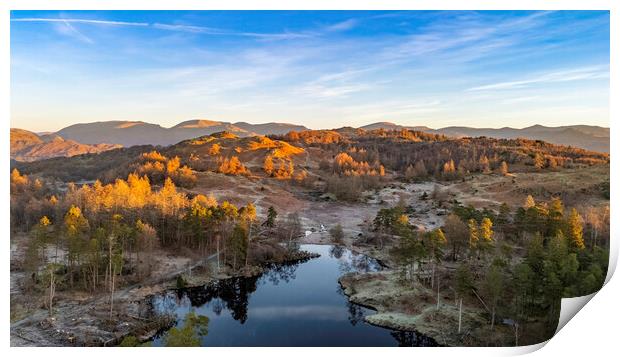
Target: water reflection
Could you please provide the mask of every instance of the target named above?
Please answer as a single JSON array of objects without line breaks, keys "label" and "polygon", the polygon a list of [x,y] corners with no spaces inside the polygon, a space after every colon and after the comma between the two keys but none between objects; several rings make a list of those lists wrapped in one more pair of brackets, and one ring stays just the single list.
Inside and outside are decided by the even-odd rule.
[{"label": "water reflection", "polygon": [[402,331],[394,331],[390,333],[398,342],[398,347],[430,347],[437,346],[437,343],[431,338],[418,334],[414,332]]},{"label": "water reflection", "polygon": [[[373,311],[348,301],[337,281],[340,276],[347,272],[368,272],[381,270],[381,266],[376,260],[341,247],[305,245],[301,249],[319,253],[321,257],[303,263],[273,266],[259,277],[225,279],[202,287],[177,290],[155,298],[152,305],[159,311],[175,314],[179,319],[179,324],[183,323],[182,318],[188,311],[193,310],[210,318],[209,334],[201,340],[202,346],[422,346],[435,345],[434,340],[409,332],[400,332],[369,325],[364,321],[364,317]],[[161,337],[154,341],[154,345],[161,345]]]}]

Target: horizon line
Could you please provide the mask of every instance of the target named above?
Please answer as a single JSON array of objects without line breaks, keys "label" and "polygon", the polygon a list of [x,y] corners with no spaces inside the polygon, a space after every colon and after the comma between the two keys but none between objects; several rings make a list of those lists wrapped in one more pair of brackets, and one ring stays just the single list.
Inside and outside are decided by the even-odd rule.
[{"label": "horizon line", "polygon": [[110,123],[114,122],[125,123],[141,123],[159,126],[164,129],[173,129],[180,124],[189,121],[208,121],[216,123],[227,124],[233,125],[243,123],[252,125],[279,124],[302,126],[309,130],[334,130],[349,127],[357,129],[374,124],[389,124],[402,127],[406,129],[414,129],[423,127],[433,130],[439,130],[449,128],[461,127],[465,128],[482,130],[489,129],[493,130],[510,129],[522,130],[538,126],[546,128],[557,128],[581,126],[597,127],[610,130],[610,126],[605,126],[589,124],[570,124],[553,126],[540,124],[536,124],[520,127],[507,126],[495,127],[480,127],[464,125],[452,125],[434,128],[423,124],[407,125],[389,121],[376,121],[358,126],[348,125],[344,125],[339,127],[323,128],[310,128],[301,123],[270,121],[260,122],[256,123],[244,121],[238,121],[234,122],[206,119],[187,119],[169,127],[156,123],[140,120],[100,120],[88,122],[79,122],[68,125],[54,131],[47,130],[39,131],[11,125],[10,129],[16,129],[25,130],[42,135],[52,133],[56,133],[66,128],[76,125],[85,125],[99,123]]}]

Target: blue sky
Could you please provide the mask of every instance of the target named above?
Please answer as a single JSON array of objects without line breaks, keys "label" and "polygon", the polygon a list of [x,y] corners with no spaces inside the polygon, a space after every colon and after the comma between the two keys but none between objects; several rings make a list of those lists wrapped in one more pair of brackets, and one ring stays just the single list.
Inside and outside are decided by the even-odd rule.
[{"label": "blue sky", "polygon": [[73,123],[109,120],[140,120],[170,127],[181,121],[198,118],[233,122],[242,121],[257,123],[270,121],[300,123],[312,128],[330,128],[348,125],[358,126],[378,121],[390,121],[405,125],[424,125],[435,128],[454,125],[486,127],[587,124],[609,126],[609,13],[605,11],[317,11],[11,11],[11,126],[36,131],[54,131]]}]

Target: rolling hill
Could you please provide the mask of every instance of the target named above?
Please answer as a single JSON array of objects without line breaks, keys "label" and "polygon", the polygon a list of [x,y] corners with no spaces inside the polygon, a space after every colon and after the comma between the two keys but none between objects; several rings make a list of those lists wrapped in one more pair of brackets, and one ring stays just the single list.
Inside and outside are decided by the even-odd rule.
[{"label": "rolling hill", "polygon": [[80,143],[72,140],[66,140],[59,136],[54,134],[39,135],[25,130],[12,128],[10,132],[10,151],[11,159],[19,161],[33,161],[57,157],[66,157],[89,153],[96,153],[121,147],[120,145],[106,144],[89,145]]}]

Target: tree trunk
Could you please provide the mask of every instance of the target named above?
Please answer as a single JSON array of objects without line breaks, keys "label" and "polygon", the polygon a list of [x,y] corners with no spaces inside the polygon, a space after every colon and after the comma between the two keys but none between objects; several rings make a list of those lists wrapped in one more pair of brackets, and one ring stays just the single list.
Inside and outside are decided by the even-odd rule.
[{"label": "tree trunk", "polygon": [[460,298],[459,301],[459,316],[458,331],[459,335],[461,333],[462,321],[462,298]]},{"label": "tree trunk", "polygon": [[112,237],[110,237],[109,242],[109,261],[110,283],[110,320],[112,319],[113,305],[114,283],[114,271],[112,263]]},{"label": "tree trunk", "polygon": [[216,240],[217,250],[217,270],[219,274],[220,268],[220,240],[219,235]]},{"label": "tree trunk", "polygon": [[250,247],[251,241],[252,225],[251,221],[249,224],[248,233],[248,239],[247,246],[245,252],[245,266],[247,269],[248,264],[248,260]]},{"label": "tree trunk", "polygon": [[437,303],[436,308],[437,312],[439,310],[440,302],[440,282],[438,277],[437,282]]},{"label": "tree trunk", "polygon": [[49,315],[52,316],[53,312],[53,306],[52,308],[54,293],[55,295],[55,279],[53,270],[54,269],[50,270],[50,285],[49,304]]},{"label": "tree trunk", "polygon": [[494,329],[495,315],[495,309],[496,311],[495,304],[492,309],[491,320],[491,327],[492,331]]},{"label": "tree trunk", "polygon": [[518,322],[515,322],[515,346],[518,346],[518,332],[519,326]]},{"label": "tree trunk", "polygon": [[56,239],[55,250],[54,263],[57,263],[58,252],[60,239],[57,237]]},{"label": "tree trunk", "polygon": [[110,320],[112,320],[113,308],[114,290],[114,284],[115,286],[114,279],[115,273],[113,268],[112,272],[111,283],[110,303]]}]

